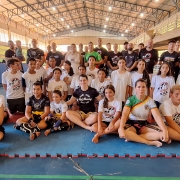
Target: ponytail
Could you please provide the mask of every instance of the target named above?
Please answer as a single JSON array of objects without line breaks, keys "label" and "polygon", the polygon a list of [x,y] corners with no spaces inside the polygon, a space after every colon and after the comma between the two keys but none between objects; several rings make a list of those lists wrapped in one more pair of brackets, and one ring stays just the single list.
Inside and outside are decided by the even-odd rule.
[{"label": "ponytail", "polygon": [[69,76],[73,76],[74,72],[72,67],[70,67],[70,70],[68,74]]},{"label": "ponytail", "polygon": [[150,88],[151,84],[150,78],[148,73],[144,68],[142,79],[144,79],[146,81],[147,87],[148,88]]},{"label": "ponytail", "polygon": [[104,96],[104,101],[103,106],[104,108],[108,108],[108,99],[105,97]]}]

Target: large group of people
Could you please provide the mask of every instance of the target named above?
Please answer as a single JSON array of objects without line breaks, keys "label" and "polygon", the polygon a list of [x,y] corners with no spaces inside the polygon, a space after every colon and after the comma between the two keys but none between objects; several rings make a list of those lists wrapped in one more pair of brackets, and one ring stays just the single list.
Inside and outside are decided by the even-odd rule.
[{"label": "large group of people", "polygon": [[[102,136],[112,133],[117,134],[126,141],[132,141],[160,147],[162,142],[171,143],[172,140],[180,141],[180,91],[179,60],[180,56],[179,49],[179,42],[169,41],[168,48],[158,59],[158,51],[153,48],[153,40],[149,40],[146,46],[142,43],[139,44],[139,49],[134,51],[134,43],[124,42],[124,48],[120,53],[118,50],[118,44],[113,44],[113,51],[111,48],[111,43],[107,43],[107,51],[102,45],[102,38],[97,38],[97,47],[91,42],[83,49],[83,44],[79,43],[79,52],[74,44],[69,45],[66,55],[56,50],[57,47],[55,42],[48,46],[46,56],[42,50],[38,48],[38,43],[36,39],[32,39],[32,48],[27,50],[27,60],[23,55],[20,41],[16,41],[16,45],[11,41],[8,42],[10,49],[5,52],[5,61],[8,69],[2,74],[2,85],[6,92],[6,103],[4,97],[0,95],[0,140],[5,136],[5,130],[1,123],[8,120],[8,114],[22,113],[26,115],[16,121],[14,128],[29,133],[30,141],[38,137],[43,129],[46,137],[51,133],[72,129],[75,124],[85,129],[95,133],[92,142],[97,143]],[[21,64],[26,59],[28,70],[24,72]],[[157,74],[153,73],[153,68],[158,64],[159,66]]]}]

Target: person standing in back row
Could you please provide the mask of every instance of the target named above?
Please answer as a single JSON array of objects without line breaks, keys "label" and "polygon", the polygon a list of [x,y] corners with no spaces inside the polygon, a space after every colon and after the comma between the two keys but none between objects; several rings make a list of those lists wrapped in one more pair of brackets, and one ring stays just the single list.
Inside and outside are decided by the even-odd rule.
[{"label": "person standing in back row", "polygon": [[53,57],[55,58],[56,62],[56,66],[61,67],[62,66],[64,62],[64,58],[63,54],[59,51],[56,50],[57,46],[55,42],[53,42],[51,48],[52,46],[52,51],[48,52],[48,53],[46,57],[46,62],[49,66],[49,61],[50,57],[54,56]]},{"label": "person standing in back row", "polygon": [[120,52],[124,55],[122,56],[125,57],[125,53],[127,53],[128,49],[127,50],[128,46],[128,42],[125,42],[124,45],[124,49]]},{"label": "person standing in back row", "polygon": [[108,53],[106,49],[102,47],[102,39],[100,38],[98,38],[97,42],[97,46],[94,50],[94,51],[99,53],[101,55],[102,59],[104,62],[104,63],[99,66],[99,68],[103,68],[106,72],[106,75],[108,75],[108,68],[107,63],[108,57]]},{"label": "person standing in back row", "polygon": [[150,78],[152,78],[153,70],[154,65],[157,63],[158,59],[158,54],[157,50],[153,49],[153,41],[151,38],[147,43],[147,44],[146,48],[142,49],[139,54],[139,59],[144,59],[146,62],[146,69],[150,76]]},{"label": "person standing in back row", "polygon": [[177,79],[179,71],[179,55],[178,53],[174,51],[175,43],[175,41],[169,41],[168,44],[168,50],[162,53],[161,58],[160,56],[160,61],[169,63],[170,67],[171,65],[171,70],[172,76],[176,77],[174,78]]},{"label": "person standing in back row", "polygon": [[10,40],[8,42],[9,49],[5,51],[5,59],[6,63],[8,60],[13,58],[13,60],[16,56],[14,42]]},{"label": "person standing in back row", "polygon": [[128,51],[124,54],[126,62],[126,70],[130,72],[133,72],[137,70],[137,66],[136,68],[138,61],[137,63],[138,59],[138,55],[137,53],[133,51],[134,46],[133,43],[129,43],[128,46]]},{"label": "person standing in back row", "polygon": [[67,61],[71,62],[71,67],[73,68],[74,74],[78,74],[78,67],[83,64],[83,60],[81,54],[82,53],[77,52],[76,46],[75,44],[71,44],[71,51],[68,52],[65,57],[65,61],[69,60]]},{"label": "person standing in back row", "polygon": [[38,48],[37,45],[38,43],[36,39],[32,39],[32,48],[28,49],[27,52],[27,59],[32,58],[37,59],[35,58],[40,58],[43,62],[44,63],[45,62],[44,51]]}]

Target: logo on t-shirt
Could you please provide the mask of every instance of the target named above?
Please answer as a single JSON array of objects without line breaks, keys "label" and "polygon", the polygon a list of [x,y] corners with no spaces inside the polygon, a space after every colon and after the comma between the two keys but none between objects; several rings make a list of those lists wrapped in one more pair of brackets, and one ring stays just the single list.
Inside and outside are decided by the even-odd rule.
[{"label": "logo on t-shirt", "polygon": [[160,91],[160,95],[164,96],[168,94],[168,83],[166,82],[162,82],[159,87],[158,90]]},{"label": "logo on t-shirt", "polygon": [[112,62],[115,64],[117,64],[119,60],[119,57],[118,56],[114,56],[112,59]]},{"label": "logo on t-shirt", "polygon": [[105,108],[104,113],[105,113],[105,117],[108,118],[113,119],[116,112],[116,108],[112,106],[111,106],[107,108]]},{"label": "logo on t-shirt", "polygon": [[104,86],[100,87],[99,92],[99,93],[103,99],[104,95],[104,91],[105,87]]},{"label": "logo on t-shirt", "polygon": [[8,84],[12,87],[13,90],[19,90],[20,88],[20,80],[18,78],[14,78],[10,81],[12,82]]},{"label": "logo on t-shirt", "polygon": [[31,51],[32,56],[35,56],[36,55],[36,51]]},{"label": "logo on t-shirt", "polygon": [[176,113],[173,118],[174,121],[179,125],[180,125],[180,113]]},{"label": "logo on t-shirt", "polygon": [[89,101],[92,101],[92,99],[90,95],[88,94],[84,94],[80,95],[80,97],[78,99],[79,103],[83,104],[87,104],[91,102]]},{"label": "logo on t-shirt", "polygon": [[55,111],[57,113],[61,113],[61,112],[60,108],[56,108]]},{"label": "logo on t-shirt", "polygon": [[143,59],[147,62],[149,62],[151,57],[151,53],[146,53],[144,57],[143,55]]},{"label": "logo on t-shirt", "polygon": [[102,52],[101,50],[100,50],[97,51],[101,56]]},{"label": "logo on t-shirt", "polygon": [[165,59],[164,60],[168,62],[174,62],[174,59],[176,58],[170,57],[165,57]]},{"label": "logo on t-shirt", "polygon": [[62,86],[60,85],[61,86],[57,86],[53,89],[56,90],[62,91]]},{"label": "logo on t-shirt", "polygon": [[40,109],[41,108],[41,104],[39,103],[35,103],[34,106],[35,109]]},{"label": "logo on t-shirt", "polygon": [[129,98],[126,102],[126,104],[127,106],[130,102]]},{"label": "logo on t-shirt", "polygon": [[56,60],[57,59],[60,57],[57,55],[54,56]]}]

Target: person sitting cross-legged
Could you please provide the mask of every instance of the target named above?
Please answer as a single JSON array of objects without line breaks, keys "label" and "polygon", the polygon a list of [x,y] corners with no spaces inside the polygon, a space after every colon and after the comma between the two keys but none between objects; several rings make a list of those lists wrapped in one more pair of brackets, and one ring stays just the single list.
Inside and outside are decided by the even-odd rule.
[{"label": "person sitting cross-legged", "polygon": [[[135,84],[135,87],[136,95],[129,97],[126,102],[122,113],[122,117],[121,117],[119,130],[118,130],[120,138],[124,138],[127,141],[134,141],[139,143],[143,143],[149,145],[157,146],[158,147],[162,146],[162,144],[159,140],[169,143],[170,141],[167,129],[163,121],[154,101],[154,100],[149,97],[145,95],[147,88],[146,81],[143,79],[138,79]],[[148,122],[148,116],[150,112],[151,112],[158,126],[153,125]]]},{"label": "person sitting cross-legged", "polygon": [[33,96],[30,97],[28,102],[27,103],[25,112],[25,116],[17,120],[15,125],[14,126],[15,129],[21,130],[25,132],[30,133],[30,140],[33,140],[39,136],[40,136],[40,131],[41,129],[45,129],[47,126],[47,124],[44,119],[49,114],[50,110],[50,103],[49,98],[45,96],[42,92],[42,84],[39,82],[35,82],[33,85]]},{"label": "person sitting cross-legged", "polygon": [[48,129],[43,133],[47,136],[51,133],[57,132],[59,131],[68,130],[74,126],[66,117],[66,112],[68,109],[68,107],[65,101],[62,100],[62,95],[61,91],[57,90],[54,90],[52,94],[52,98],[53,100],[50,105],[50,113],[45,119],[45,120],[48,125]]},{"label": "person sitting cross-legged", "polygon": [[66,116],[69,120],[85,129],[92,131],[91,126],[93,124],[96,122],[97,122],[97,113],[95,112],[95,108],[94,103],[96,98],[98,101],[101,100],[101,96],[99,94],[96,89],[93,88],[88,86],[88,78],[86,75],[82,74],[79,77],[79,81],[80,87],[75,90],[71,98],[67,103],[68,106],[72,104],[77,100],[77,102],[79,106],[79,110],[75,111],[71,110],[69,110],[66,112]]},{"label": "person sitting cross-legged", "polygon": [[99,102],[98,111],[98,123],[93,124],[92,127],[92,131],[96,132],[95,136],[93,137],[92,142],[97,143],[98,143],[100,137],[106,134],[115,133],[119,134],[118,133],[117,129],[118,130],[120,123],[120,114],[122,107],[122,102],[121,102],[114,98],[115,93],[115,89],[113,85],[108,85],[105,87],[104,94],[104,99],[103,99]]}]

